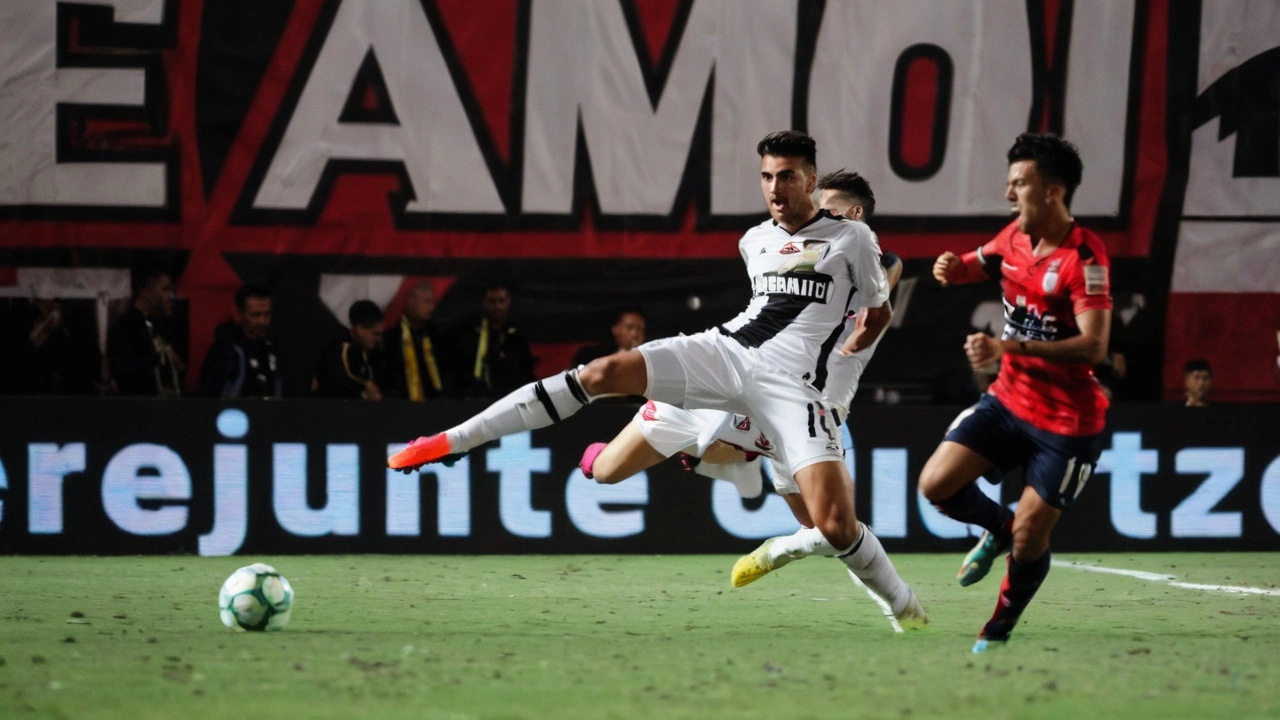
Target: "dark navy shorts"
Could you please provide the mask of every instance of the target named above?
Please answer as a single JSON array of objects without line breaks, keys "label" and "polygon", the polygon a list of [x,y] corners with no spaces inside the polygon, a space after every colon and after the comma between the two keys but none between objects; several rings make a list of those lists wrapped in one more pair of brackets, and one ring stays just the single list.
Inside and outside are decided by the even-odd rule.
[{"label": "dark navy shorts", "polygon": [[1025,483],[1030,486],[1049,504],[1059,509],[1068,507],[1081,492],[1092,473],[1100,454],[1102,434],[1079,437],[1068,436],[1042,430],[1016,417],[992,395],[984,394],[976,405],[961,413],[946,434],[945,439],[965,446],[992,462],[1002,474],[1019,467],[1023,469]]}]

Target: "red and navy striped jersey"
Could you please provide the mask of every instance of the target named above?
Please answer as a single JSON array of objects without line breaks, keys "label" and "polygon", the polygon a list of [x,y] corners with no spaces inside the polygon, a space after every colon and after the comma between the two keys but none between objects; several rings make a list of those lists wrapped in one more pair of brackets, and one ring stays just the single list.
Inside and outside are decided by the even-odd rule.
[{"label": "red and navy striped jersey", "polygon": [[[1003,339],[1057,341],[1080,335],[1075,316],[1088,310],[1112,308],[1109,273],[1111,265],[1102,241],[1095,234],[1074,225],[1061,245],[1047,256],[1034,257],[1031,238],[1012,223],[965,260],[975,256],[988,274],[1001,280],[1006,322]],[[1026,355],[1005,353],[998,376],[989,391],[1016,416],[1041,429],[1068,436],[1087,436],[1103,431],[1108,404],[1088,362],[1064,363]]]}]

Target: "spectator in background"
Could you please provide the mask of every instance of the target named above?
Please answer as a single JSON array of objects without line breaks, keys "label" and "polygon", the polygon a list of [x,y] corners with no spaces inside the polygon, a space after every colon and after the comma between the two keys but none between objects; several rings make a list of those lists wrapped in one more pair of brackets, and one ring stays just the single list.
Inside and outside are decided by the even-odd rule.
[{"label": "spectator in background", "polygon": [[611,327],[612,341],[582,348],[575,354],[571,367],[578,367],[586,364],[595,359],[623,351],[634,349],[646,341],[646,318],[641,308],[630,306],[619,308],[615,313]]},{"label": "spectator in background", "polygon": [[174,289],[171,276],[157,267],[133,271],[133,298],[129,307],[109,329],[107,349],[109,370],[115,391],[121,395],[137,396],[180,395],[180,378],[186,366],[159,330],[158,324],[173,315]]},{"label": "spectator in background", "polygon": [[11,299],[0,308],[0,394],[21,395],[92,395],[101,393],[102,371],[102,356],[96,344],[91,339],[94,334],[92,325],[76,321],[76,313],[65,313],[61,302],[55,298]]},{"label": "spectator in background", "polygon": [[379,383],[384,382],[380,349],[384,316],[377,304],[369,300],[360,300],[352,304],[348,314],[350,327],[346,336],[334,339],[322,352],[311,386],[312,392],[322,397],[380,400],[383,396]]},{"label": "spectator in background", "polygon": [[241,397],[282,397],[282,381],[278,368],[278,361],[273,344],[267,335],[272,319],[272,301],[269,289],[258,285],[248,284],[238,289],[235,298],[239,321],[222,324],[215,331],[215,341],[205,358],[200,379],[199,392],[203,396],[228,398]]},{"label": "spectator in background", "polygon": [[1212,387],[1212,373],[1209,362],[1204,359],[1196,359],[1187,362],[1184,367],[1184,381],[1185,407],[1204,407],[1210,405],[1209,398]]},{"label": "spectator in background", "polygon": [[417,401],[422,401],[439,397],[444,392],[446,380],[439,358],[440,337],[433,319],[435,304],[434,290],[428,282],[422,281],[413,287],[406,297],[402,316],[396,332],[388,337],[386,349],[386,383],[382,389],[387,397],[397,397]]},{"label": "spectator in background", "polygon": [[484,291],[482,302],[482,315],[478,323],[457,327],[451,334],[449,345],[455,354],[453,363],[454,393],[466,397],[499,397],[534,381],[533,368],[534,359],[527,339],[519,330],[510,324],[512,297],[510,286],[504,283],[491,283]]}]

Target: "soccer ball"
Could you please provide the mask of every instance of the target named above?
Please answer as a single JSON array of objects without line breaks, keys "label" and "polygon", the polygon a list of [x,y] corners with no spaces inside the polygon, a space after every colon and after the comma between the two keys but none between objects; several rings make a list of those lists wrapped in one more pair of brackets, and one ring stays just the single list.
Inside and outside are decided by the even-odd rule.
[{"label": "soccer ball", "polygon": [[270,565],[256,563],[238,569],[223,583],[219,596],[219,605],[221,620],[228,628],[258,631],[264,630],[279,631],[286,626],[290,618],[293,599],[293,592],[289,582]]}]

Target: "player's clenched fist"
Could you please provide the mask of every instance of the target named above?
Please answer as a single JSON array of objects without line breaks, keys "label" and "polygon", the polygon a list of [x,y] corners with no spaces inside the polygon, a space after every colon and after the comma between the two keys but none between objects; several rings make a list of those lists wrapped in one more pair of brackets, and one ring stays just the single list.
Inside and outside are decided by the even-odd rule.
[{"label": "player's clenched fist", "polygon": [[966,357],[972,368],[980,369],[998,360],[1002,353],[1002,346],[999,340],[984,333],[975,333],[967,336],[964,346]]},{"label": "player's clenched fist", "polygon": [[962,261],[960,257],[953,252],[947,251],[938,257],[933,268],[933,276],[944,286],[956,281],[959,277],[962,270]]}]

